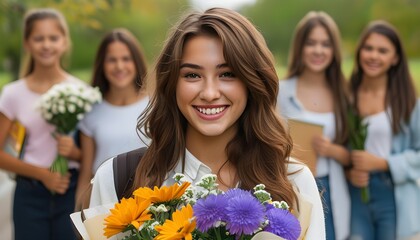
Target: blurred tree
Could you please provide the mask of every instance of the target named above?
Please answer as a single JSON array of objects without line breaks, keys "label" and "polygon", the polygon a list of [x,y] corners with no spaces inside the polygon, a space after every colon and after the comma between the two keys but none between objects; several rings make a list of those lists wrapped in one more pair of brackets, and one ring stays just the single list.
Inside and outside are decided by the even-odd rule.
[{"label": "blurred tree", "polygon": [[185,10],[189,9],[188,0],[96,0],[85,1],[81,0],[0,0],[0,34],[8,37],[4,40],[4,44],[0,45],[0,69],[13,72],[12,79],[17,79],[22,46],[21,42],[22,22],[23,15],[28,9],[38,7],[51,7],[61,11],[65,16],[69,24],[73,46],[71,57],[70,69],[90,69],[92,65],[99,42],[104,34],[113,28],[120,27],[124,27],[132,31],[135,36],[137,36],[145,51],[146,56],[149,60],[154,58],[155,54],[158,52],[165,37],[167,30],[174,21]]},{"label": "blurred tree", "polygon": [[420,1],[416,0],[374,0],[375,4],[373,6],[371,15],[373,19],[384,19],[396,26],[398,30],[402,37],[407,53],[409,57],[420,57],[420,28],[418,27],[420,20]]},{"label": "blurred tree", "polygon": [[1,49],[0,55],[2,68],[12,73],[12,79],[18,79],[20,58],[22,54],[22,29],[23,25],[22,21],[25,13],[30,8],[47,6],[62,11],[70,25],[71,25],[76,23],[93,29],[101,27],[101,24],[93,16],[100,11],[104,11],[109,9],[109,4],[107,0],[94,0],[90,1],[76,0],[40,0],[36,1],[26,0],[1,0],[0,5],[0,11],[1,15],[0,22],[1,29],[0,30],[2,36],[7,36]]}]

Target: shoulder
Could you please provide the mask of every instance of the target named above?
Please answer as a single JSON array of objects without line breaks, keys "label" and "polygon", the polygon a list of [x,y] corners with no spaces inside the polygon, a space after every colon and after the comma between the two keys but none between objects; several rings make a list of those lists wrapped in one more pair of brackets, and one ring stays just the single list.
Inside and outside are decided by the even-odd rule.
[{"label": "shoulder", "polygon": [[297,188],[300,193],[311,195],[318,192],[314,176],[313,175],[309,168],[304,164],[292,158],[290,158],[290,162],[289,162],[287,170],[288,170],[288,178],[291,183]]},{"label": "shoulder", "polygon": [[278,98],[277,98],[280,105],[288,105],[288,103],[293,96],[295,95],[296,89],[296,78],[289,78],[291,79],[280,80],[279,83],[279,91]]},{"label": "shoulder", "polygon": [[281,80],[279,81],[279,85],[280,91],[285,91],[294,89],[296,87],[296,83],[297,79],[296,77],[292,77],[292,78]]},{"label": "shoulder", "polygon": [[308,167],[302,163],[295,159],[291,158],[287,168],[289,176],[289,180],[291,180],[297,183],[304,183],[308,181],[312,182],[313,180],[314,182],[314,177]]},{"label": "shoulder", "polygon": [[420,99],[419,97],[416,101],[416,103],[413,110],[413,114],[418,115],[420,115]]},{"label": "shoulder", "polygon": [[99,166],[94,178],[96,182],[96,179],[102,179],[105,177],[113,176],[113,161],[114,157],[110,158],[105,161]]},{"label": "shoulder", "polygon": [[107,160],[98,168],[92,181],[92,190],[90,202],[90,207],[107,204],[114,203],[118,201],[114,185],[113,159],[111,158]]},{"label": "shoulder", "polygon": [[25,87],[25,83],[24,79],[21,79],[14,81],[7,84],[3,86],[2,90],[2,94],[10,92],[20,91],[21,90]]}]

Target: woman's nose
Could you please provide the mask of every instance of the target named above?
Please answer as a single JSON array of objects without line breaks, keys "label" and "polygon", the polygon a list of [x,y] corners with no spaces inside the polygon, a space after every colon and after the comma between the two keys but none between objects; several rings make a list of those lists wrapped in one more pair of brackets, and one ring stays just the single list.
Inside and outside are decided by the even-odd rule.
[{"label": "woman's nose", "polygon": [[203,87],[200,93],[200,98],[203,100],[210,102],[221,97],[220,87],[218,81],[215,79],[208,79],[203,83]]}]

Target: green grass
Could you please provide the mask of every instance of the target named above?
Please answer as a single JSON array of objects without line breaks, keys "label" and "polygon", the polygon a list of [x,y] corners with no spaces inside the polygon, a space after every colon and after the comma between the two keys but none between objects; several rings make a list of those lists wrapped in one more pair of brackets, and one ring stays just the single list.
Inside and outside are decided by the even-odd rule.
[{"label": "green grass", "polygon": [[[420,97],[420,59],[410,59],[409,63],[412,76],[414,80],[418,95]],[[72,74],[82,80],[89,83],[91,78],[91,69],[82,69],[78,70],[71,71],[71,75]],[[352,59],[346,59],[343,63],[343,70],[346,77],[349,76],[352,69],[353,64]],[[11,77],[10,73],[2,71],[0,74],[0,91],[4,85],[10,81],[11,81]],[[279,77],[285,76],[286,70],[287,69],[283,66],[277,68],[277,72]]]}]

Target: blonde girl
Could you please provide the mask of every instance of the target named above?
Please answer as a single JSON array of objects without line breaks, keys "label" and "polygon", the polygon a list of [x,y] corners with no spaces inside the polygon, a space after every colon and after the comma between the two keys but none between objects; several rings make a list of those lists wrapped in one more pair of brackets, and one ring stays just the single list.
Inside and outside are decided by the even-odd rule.
[{"label": "blonde girl", "polygon": [[69,217],[74,208],[75,191],[78,174],[78,163],[74,161],[69,162],[70,169],[68,174],[63,176],[49,171],[50,166],[58,153],[70,159],[80,159],[80,153],[74,145],[71,137],[53,137],[54,127],[46,122],[41,116],[40,112],[36,110],[36,105],[42,94],[49,90],[53,85],[64,82],[70,82],[79,83],[80,81],[65,71],[61,64],[62,57],[70,47],[69,31],[65,20],[61,13],[52,9],[34,9],[27,13],[24,20],[23,40],[25,49],[28,56],[28,63],[24,69],[22,78],[4,86],[0,99],[0,147],[4,144],[8,132],[12,125],[13,121],[18,121],[26,127],[27,137],[24,155],[22,161],[0,150],[0,168],[16,173],[16,188],[14,197],[13,214],[15,240],[32,239],[74,239],[75,237]]}]

